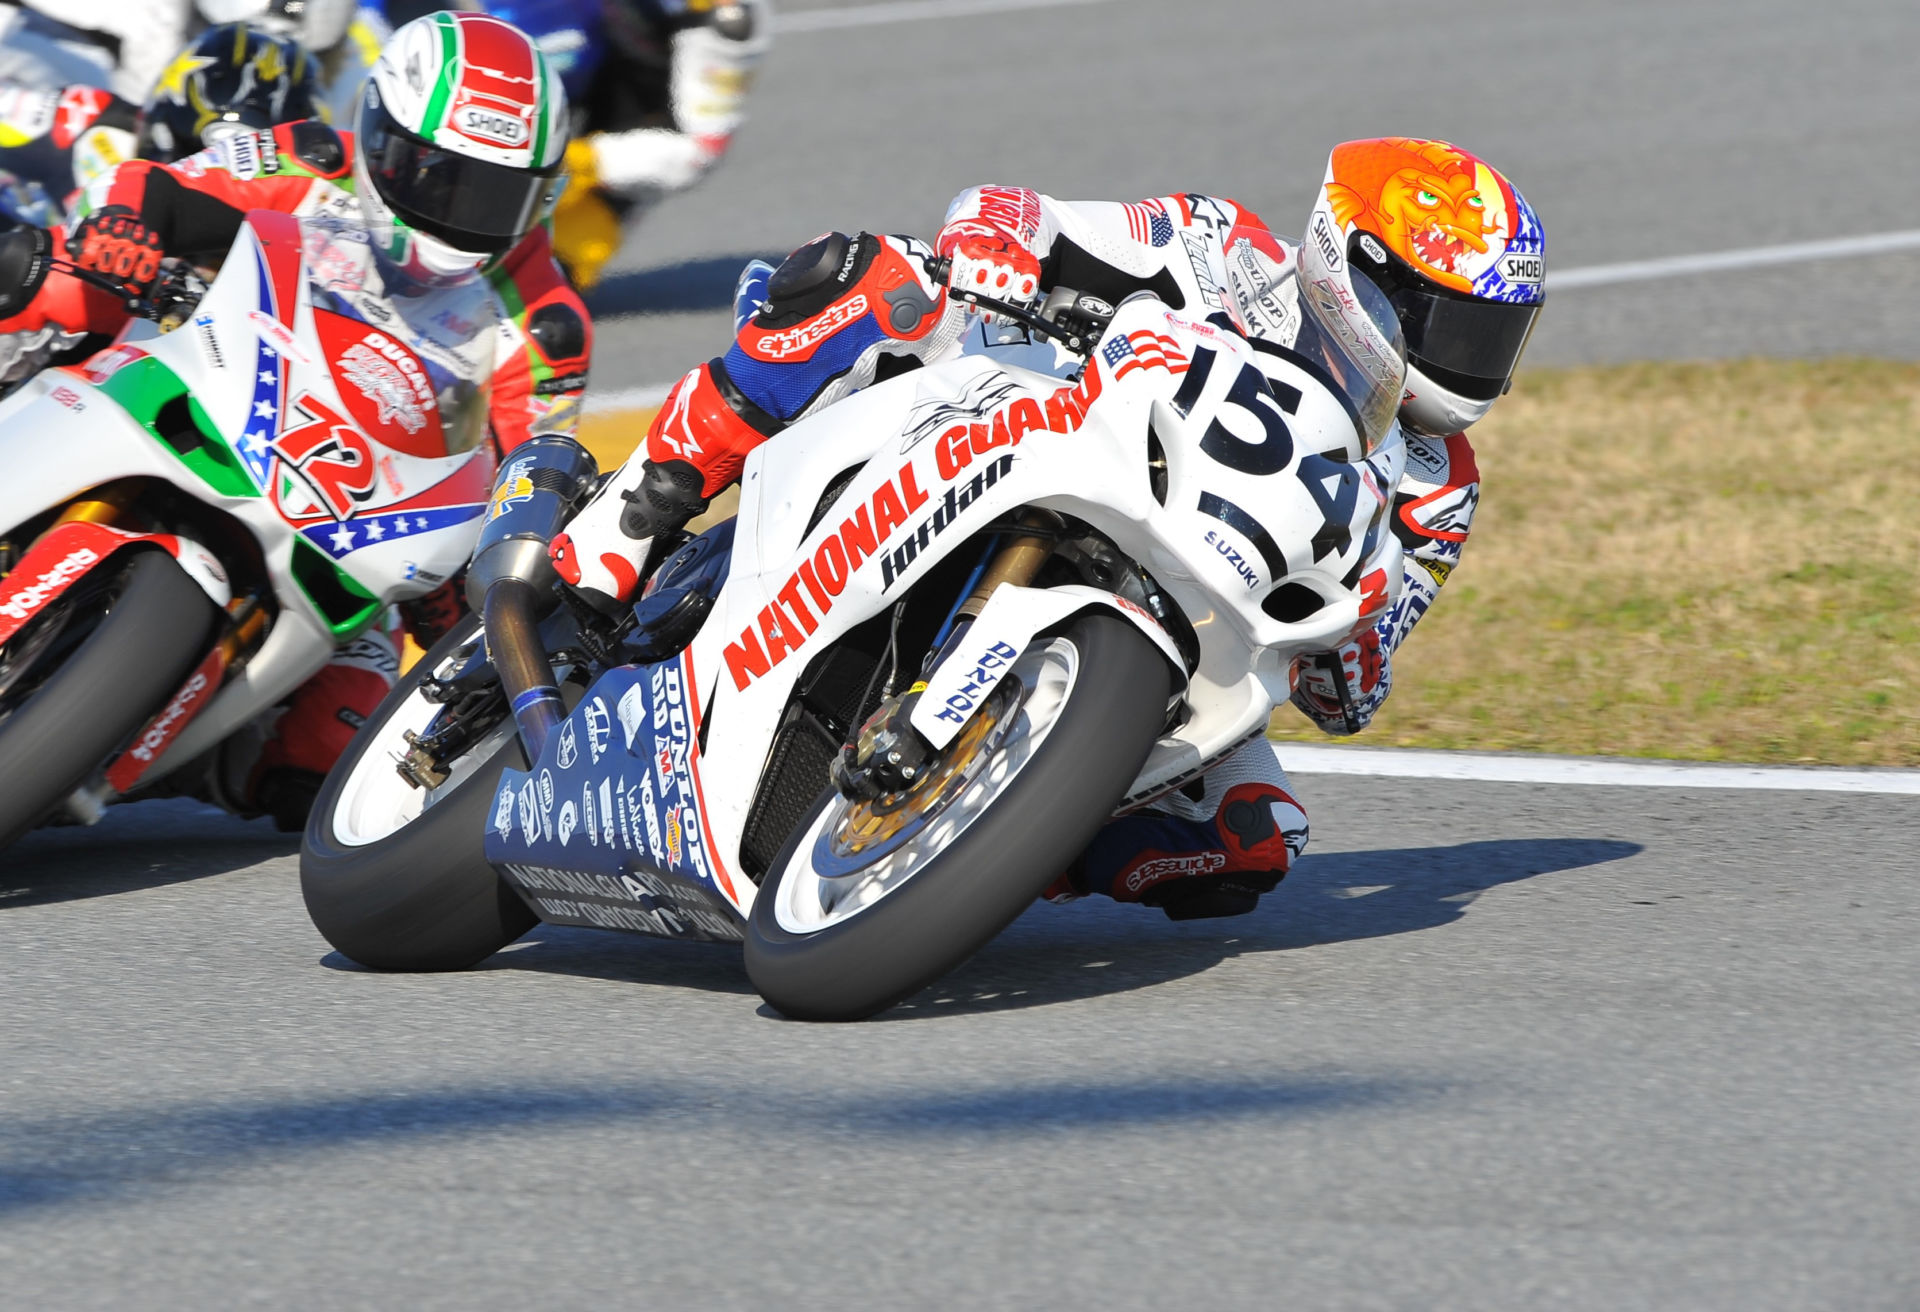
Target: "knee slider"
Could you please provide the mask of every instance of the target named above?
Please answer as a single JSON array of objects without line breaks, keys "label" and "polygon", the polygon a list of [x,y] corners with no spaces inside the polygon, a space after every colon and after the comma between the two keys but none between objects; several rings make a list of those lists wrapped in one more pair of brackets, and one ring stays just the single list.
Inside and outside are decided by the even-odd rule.
[{"label": "knee slider", "polygon": [[793,252],[772,274],[767,286],[768,301],[754,320],[762,328],[787,328],[825,309],[861,280],[880,247],[879,241],[867,234],[853,236],[831,231]]},{"label": "knee slider", "polygon": [[625,504],[620,519],[621,531],[632,540],[644,540],[677,529],[707,508],[708,500],[701,494],[704,480],[699,470],[687,461],[672,460],[660,463],[646,461],[638,487],[622,494]]}]

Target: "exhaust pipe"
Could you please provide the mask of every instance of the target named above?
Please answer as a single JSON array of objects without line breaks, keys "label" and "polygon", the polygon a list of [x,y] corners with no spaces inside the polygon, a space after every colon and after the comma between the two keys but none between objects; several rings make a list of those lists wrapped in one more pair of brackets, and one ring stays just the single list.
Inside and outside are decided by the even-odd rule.
[{"label": "exhaust pipe", "polygon": [[499,674],[530,762],[539,759],[547,740],[564,718],[565,710],[538,624],[558,603],[558,579],[548,555],[548,545],[595,484],[599,473],[592,455],[572,439],[550,435],[527,442],[513,452],[496,478],[488,515],[467,572],[468,603],[482,615],[489,654]]}]

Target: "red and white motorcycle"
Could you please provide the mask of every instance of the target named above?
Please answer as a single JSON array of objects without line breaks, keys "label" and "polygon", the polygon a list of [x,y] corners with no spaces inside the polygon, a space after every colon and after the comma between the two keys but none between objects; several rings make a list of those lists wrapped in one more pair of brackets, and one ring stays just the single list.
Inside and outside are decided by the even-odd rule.
[{"label": "red and white motorcycle", "polygon": [[136,319],[111,348],[78,366],[45,370],[0,403],[0,446],[8,476],[0,484],[0,846],[49,817],[94,821],[106,804],[150,793],[284,698],[398,601],[425,594],[462,567],[486,509],[496,467],[486,433],[497,310],[482,278],[431,288],[387,288],[363,230],[346,223],[258,212],[249,217],[210,288],[172,280],[147,319]]},{"label": "red and white motorcycle", "polygon": [[[1400,548],[1384,515],[1405,458],[1393,417],[1398,381],[1373,382],[1344,345],[1308,328],[1290,350],[1254,341],[1142,294],[1117,307],[1057,290],[1038,314],[980,301],[1048,345],[984,350],[876,385],[799,424],[748,458],[738,517],[686,543],[659,565],[632,616],[603,631],[569,601],[537,549],[567,518],[568,496],[533,497],[487,528],[470,570],[470,596],[485,615],[430,656],[362,732],[320,795],[303,850],[303,888],[316,925],[346,955],[383,969],[457,968],[483,958],[538,921],[745,942],[749,974],[771,1004],[796,1018],[859,1018],[891,1005],[957,965],[1019,914],[1114,814],[1169,793],[1264,729],[1301,653],[1334,647],[1389,606],[1401,578]],[[531,443],[521,484],[574,488],[579,472],[560,444]]]}]

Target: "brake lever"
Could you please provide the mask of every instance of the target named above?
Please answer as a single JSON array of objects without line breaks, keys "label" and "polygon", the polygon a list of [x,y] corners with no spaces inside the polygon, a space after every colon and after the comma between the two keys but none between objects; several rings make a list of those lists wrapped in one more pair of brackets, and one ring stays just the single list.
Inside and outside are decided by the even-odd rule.
[{"label": "brake lever", "polygon": [[[971,291],[949,288],[950,295],[963,303],[999,316],[1026,329],[1031,333],[1059,345],[1070,352],[1083,358],[1089,357],[1105,325],[1098,324],[1099,331],[1090,333],[1061,325],[1032,310]],[[924,262],[929,277],[939,284],[945,284],[951,270],[951,259],[938,257]]]}]

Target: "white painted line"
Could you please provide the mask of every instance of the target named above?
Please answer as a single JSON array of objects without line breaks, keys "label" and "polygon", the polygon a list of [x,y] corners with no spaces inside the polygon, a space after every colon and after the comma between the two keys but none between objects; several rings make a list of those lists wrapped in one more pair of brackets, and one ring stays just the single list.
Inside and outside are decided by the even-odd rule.
[{"label": "white painted line", "polygon": [[1920,248],[1920,229],[1787,244],[1584,267],[1546,274],[1548,290],[1561,290],[1799,263],[1806,261],[1855,257]]},{"label": "white painted line", "polygon": [[949,19],[1024,10],[1100,4],[1105,0],[889,0],[891,2],[775,14],[774,31],[779,35],[813,31],[832,30],[914,21]]},{"label": "white painted line", "polygon": [[653,408],[663,403],[673,384],[661,384],[599,393],[590,393],[585,402],[584,411],[589,415]]},{"label": "white painted line", "polygon": [[1920,796],[1920,770],[1812,768],[1613,759],[1274,743],[1275,752],[1287,770],[1304,774],[1329,774],[1490,782],[1818,792],[1878,793]]}]

